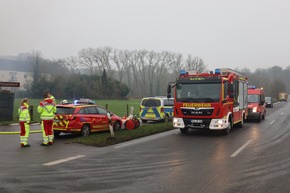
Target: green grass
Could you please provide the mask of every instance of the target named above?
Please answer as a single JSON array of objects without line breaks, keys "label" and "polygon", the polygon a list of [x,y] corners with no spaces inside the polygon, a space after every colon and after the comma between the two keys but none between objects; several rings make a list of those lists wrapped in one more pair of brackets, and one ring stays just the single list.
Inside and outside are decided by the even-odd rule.
[{"label": "green grass", "polygon": [[115,134],[114,138],[110,138],[110,132],[95,133],[88,136],[75,138],[70,141],[70,142],[74,143],[78,143],[86,145],[100,147],[117,144],[123,142],[128,141],[146,136],[147,136],[167,131],[174,129],[171,121],[167,123],[155,123],[145,124],[136,129],[132,130],[122,130],[115,132]]}]

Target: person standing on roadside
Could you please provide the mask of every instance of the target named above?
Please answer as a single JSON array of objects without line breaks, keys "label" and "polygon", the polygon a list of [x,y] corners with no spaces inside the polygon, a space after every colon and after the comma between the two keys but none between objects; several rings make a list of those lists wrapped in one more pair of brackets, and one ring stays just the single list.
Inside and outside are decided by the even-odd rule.
[{"label": "person standing on roadside", "polygon": [[41,146],[45,146],[52,145],[53,143],[53,125],[54,117],[56,110],[56,108],[53,100],[50,96],[48,92],[45,92],[44,96],[44,100],[40,102],[38,107],[37,110],[40,115],[41,122],[41,126],[43,138],[43,142],[41,145]]},{"label": "person standing on roadside", "polygon": [[30,129],[30,122],[29,105],[29,100],[28,98],[24,98],[23,100],[22,98],[21,104],[18,110],[19,119],[20,129],[20,139],[21,147],[30,147],[30,144],[28,144],[28,141]]},{"label": "person standing on roadside", "polygon": [[48,98],[52,99],[54,103],[55,106],[56,104],[56,100],[54,96],[48,91],[46,93],[48,96]]}]

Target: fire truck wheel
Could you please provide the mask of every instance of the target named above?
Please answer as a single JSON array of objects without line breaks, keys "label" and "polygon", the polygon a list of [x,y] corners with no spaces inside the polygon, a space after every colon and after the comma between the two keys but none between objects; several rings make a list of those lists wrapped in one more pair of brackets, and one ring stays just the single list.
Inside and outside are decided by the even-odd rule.
[{"label": "fire truck wheel", "polygon": [[244,124],[244,114],[240,123],[239,121],[238,125],[237,123],[238,128],[242,128]]},{"label": "fire truck wheel", "polygon": [[232,124],[230,120],[229,123],[229,124],[227,128],[226,129],[225,128],[223,132],[226,136],[227,135],[229,134],[231,129],[232,129]]},{"label": "fire truck wheel", "polygon": [[82,127],[81,132],[81,136],[88,136],[90,133],[90,126],[87,124],[86,124]]},{"label": "fire truck wheel", "polygon": [[257,119],[257,122],[260,122],[261,120],[261,113],[260,113]]},{"label": "fire truck wheel", "polygon": [[119,121],[116,121],[113,127],[114,131],[122,130],[121,129],[121,125]]},{"label": "fire truck wheel", "polygon": [[188,134],[188,128],[180,128],[180,132],[184,135]]},{"label": "fire truck wheel", "polygon": [[57,131],[54,131],[54,136],[57,137],[59,136],[61,132]]},{"label": "fire truck wheel", "polygon": [[266,111],[265,111],[262,117],[263,121],[265,119],[266,115]]}]

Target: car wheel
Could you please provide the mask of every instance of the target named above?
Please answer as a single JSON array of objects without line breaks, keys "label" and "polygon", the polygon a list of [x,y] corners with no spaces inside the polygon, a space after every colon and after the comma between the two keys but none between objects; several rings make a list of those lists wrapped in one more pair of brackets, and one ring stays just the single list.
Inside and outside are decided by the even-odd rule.
[{"label": "car wheel", "polygon": [[113,128],[115,132],[116,131],[121,130],[121,125],[119,121],[116,121],[114,124]]},{"label": "car wheel", "polygon": [[90,133],[90,126],[87,124],[86,124],[82,127],[81,132],[81,136],[88,136]]},{"label": "car wheel", "polygon": [[54,131],[54,136],[57,137],[59,136],[61,132],[57,131]]},{"label": "car wheel", "polygon": [[164,121],[164,122],[168,123],[166,122],[169,122],[169,117],[170,116],[166,115]]},{"label": "car wheel", "polygon": [[180,128],[180,132],[184,135],[188,134],[188,128]]}]

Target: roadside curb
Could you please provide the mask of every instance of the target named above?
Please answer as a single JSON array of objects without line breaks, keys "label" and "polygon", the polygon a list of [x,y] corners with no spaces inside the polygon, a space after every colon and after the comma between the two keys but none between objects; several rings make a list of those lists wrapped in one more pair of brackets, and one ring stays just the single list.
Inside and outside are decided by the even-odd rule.
[{"label": "roadside curb", "polygon": [[[6,132],[0,132],[0,135],[5,135],[16,134],[20,134],[20,131],[8,131]],[[30,130],[29,134],[30,133],[40,133],[43,131],[41,130]],[[20,124],[18,123],[12,123],[14,124],[10,124],[10,126],[17,126]],[[40,125],[40,123],[32,123],[34,124],[30,124],[33,125]]]}]

